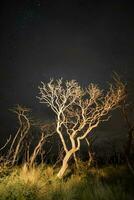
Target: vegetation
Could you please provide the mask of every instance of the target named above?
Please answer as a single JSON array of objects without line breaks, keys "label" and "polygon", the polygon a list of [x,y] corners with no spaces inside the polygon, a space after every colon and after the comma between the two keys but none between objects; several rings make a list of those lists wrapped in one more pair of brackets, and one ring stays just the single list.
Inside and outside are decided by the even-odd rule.
[{"label": "vegetation", "polygon": [[111,167],[113,166],[98,169],[92,168],[86,169],[81,166],[80,170],[72,174],[72,172],[68,170],[66,173],[66,177],[62,180],[57,179],[56,175],[57,171],[50,166],[39,166],[36,168],[32,168],[28,170],[25,165],[23,166],[14,168],[9,172],[4,175],[1,175],[0,182],[0,200],[33,200],[71,200],[75,199],[80,200],[125,200],[133,200],[134,191],[133,190],[134,180],[130,172],[126,168],[121,166],[117,168]]},{"label": "vegetation", "polygon": [[[87,200],[132,200],[134,195],[133,187],[134,183],[133,150],[133,137],[134,127],[128,107],[128,100],[125,86],[120,80],[117,75],[107,91],[101,90],[98,86],[91,83],[85,90],[74,80],[65,82],[61,79],[55,81],[51,80],[47,84],[43,83],[41,87],[39,87],[40,93],[39,99],[40,103],[47,104],[55,114],[55,121],[45,123],[33,120],[30,113],[30,109],[23,107],[19,105],[11,110],[16,114],[18,121],[18,128],[15,134],[10,136],[0,150],[0,200]],[[113,152],[113,156],[109,160],[103,155],[99,158],[95,151],[94,147],[95,135],[92,130],[97,127],[101,122],[108,121],[112,110],[118,108],[121,110],[127,127],[127,137],[125,142],[122,147],[123,152]],[[85,151],[84,155],[79,156],[83,147]],[[85,142],[86,146],[82,147],[82,142]],[[85,155],[86,159],[83,159]]]},{"label": "vegetation", "polygon": [[[92,83],[88,85],[87,89],[83,89],[75,80],[63,82],[62,79],[54,81],[50,79],[50,82],[46,84],[42,83],[42,87],[39,87],[40,91],[40,96],[39,98],[41,103],[44,103],[51,107],[51,108],[56,115],[56,131],[58,135],[61,140],[65,154],[62,164],[61,168],[57,175],[60,179],[63,177],[65,172],[68,167],[69,160],[73,155],[77,164],[76,152],[80,150],[81,142],[87,138],[87,136],[90,136],[91,131],[97,127],[100,123],[109,119],[108,115],[110,111],[117,107],[122,100],[124,99],[125,95],[125,86],[121,81],[114,77],[114,83],[110,84],[110,88],[106,93],[102,90],[96,85]],[[70,145],[66,144],[69,139]],[[67,146],[71,146],[70,148]]]}]

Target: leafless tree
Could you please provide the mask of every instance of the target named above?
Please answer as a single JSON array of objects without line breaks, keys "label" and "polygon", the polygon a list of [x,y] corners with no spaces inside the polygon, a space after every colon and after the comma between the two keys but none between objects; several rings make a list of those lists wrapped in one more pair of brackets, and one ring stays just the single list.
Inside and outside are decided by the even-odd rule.
[{"label": "leafless tree", "polygon": [[35,163],[35,161],[38,155],[42,152],[43,146],[47,139],[53,135],[55,131],[54,126],[54,124],[46,124],[40,127],[41,131],[41,136],[37,144],[34,149],[32,154],[31,155],[29,159],[29,167],[33,167],[33,166]]},{"label": "leafless tree", "polygon": [[29,132],[31,125],[30,121],[28,117],[28,114],[30,110],[27,108],[23,107],[19,105],[15,108],[11,110],[16,114],[17,114],[17,116],[19,123],[19,127],[16,134],[15,135],[11,143],[11,144],[8,155],[8,159],[12,159],[12,165],[14,165],[18,159],[18,158],[23,146],[23,143]]},{"label": "leafless tree", "polygon": [[[24,162],[28,168],[33,166],[35,163],[36,159],[38,155],[41,156],[42,163],[43,161],[44,155],[44,151],[43,146],[46,141],[49,138],[55,133],[55,123],[45,123],[45,124],[39,121],[31,119],[30,114],[29,116],[30,109],[27,108],[19,105],[18,104],[15,108],[11,109],[10,110],[17,115],[18,123],[19,121],[19,126],[13,138],[12,138],[11,134],[10,136],[5,143],[0,149],[0,153],[1,152],[6,148],[7,148],[9,144],[9,150],[7,151],[5,155],[0,156],[0,166],[7,165],[10,167],[14,166],[17,162],[21,156]],[[32,131],[31,129],[32,127],[37,128],[41,136],[38,141],[34,148],[33,143],[33,138],[29,136],[31,136]],[[31,149],[33,149],[32,153]],[[49,153],[50,149],[47,153]]]},{"label": "leafless tree", "polygon": [[[62,178],[68,166],[68,163],[71,157],[80,149],[81,141],[85,139],[90,132],[99,125],[100,122],[105,121],[109,119],[108,113],[119,105],[120,101],[124,98],[124,90],[125,86],[122,82],[115,78],[113,86],[111,83],[108,92],[105,92],[96,85],[92,83],[85,89],[82,89],[76,80],[66,81],[65,82],[61,79],[54,81],[53,79],[46,84],[42,82],[42,84],[39,88],[40,92],[40,96],[39,97],[40,103],[47,104],[53,111],[56,115],[56,131],[60,138],[65,152],[65,155],[63,159],[62,165],[57,175],[59,179]],[[70,149],[67,144],[67,135],[70,142],[71,146]]]}]

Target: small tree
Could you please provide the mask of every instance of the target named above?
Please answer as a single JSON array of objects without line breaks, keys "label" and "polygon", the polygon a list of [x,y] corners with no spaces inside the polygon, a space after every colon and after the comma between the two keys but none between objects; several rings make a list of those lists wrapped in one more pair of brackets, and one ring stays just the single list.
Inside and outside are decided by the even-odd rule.
[{"label": "small tree", "polygon": [[[40,125],[41,136],[39,140],[38,141],[38,142],[29,158],[29,164],[28,162],[29,167],[33,167],[35,165],[35,161],[38,155],[41,154],[41,150],[43,150],[43,145],[45,144],[46,140],[47,139],[51,137],[51,135],[52,137],[55,131],[54,128],[54,124],[46,124],[41,126]],[[43,157],[42,159],[44,159]],[[43,163],[43,160],[42,161]]]},{"label": "small tree", "polygon": [[12,159],[12,167],[17,162],[21,152],[23,148],[22,148],[24,144],[25,139],[27,142],[27,136],[28,138],[29,131],[31,127],[31,123],[29,119],[28,114],[30,110],[30,109],[23,107],[19,105],[15,108],[10,110],[12,110],[16,115],[17,113],[17,117],[19,122],[19,127],[16,134],[15,135],[13,139],[9,150],[8,157],[10,159]]},{"label": "small tree", "polygon": [[[68,166],[68,163],[71,157],[80,149],[81,141],[85,139],[90,132],[99,125],[100,122],[105,121],[109,119],[108,113],[119,105],[119,103],[124,97],[124,84],[115,78],[115,84],[110,86],[109,91],[106,93],[102,90],[96,85],[92,83],[85,89],[82,89],[78,82],[74,80],[68,81],[64,81],[61,79],[54,81],[53,79],[46,84],[42,82],[42,84],[39,88],[40,92],[40,96],[39,97],[40,103],[44,103],[48,105],[53,111],[56,115],[56,131],[60,138],[65,152],[65,156],[64,156],[61,168],[57,175],[60,178],[62,178]],[[70,144],[66,144],[69,138]]]}]

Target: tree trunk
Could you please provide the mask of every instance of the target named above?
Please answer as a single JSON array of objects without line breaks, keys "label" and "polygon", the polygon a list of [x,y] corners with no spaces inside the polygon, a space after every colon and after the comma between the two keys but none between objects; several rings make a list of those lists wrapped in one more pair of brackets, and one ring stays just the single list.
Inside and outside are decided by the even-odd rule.
[{"label": "tree trunk", "polygon": [[133,129],[130,129],[128,133],[128,141],[127,142],[125,151],[126,155],[128,158],[129,160],[130,156],[132,147],[133,135]]},{"label": "tree trunk", "polygon": [[72,148],[74,149],[72,149],[66,153],[66,154],[63,160],[61,168],[57,175],[57,176],[60,180],[63,176],[65,172],[68,167],[68,162],[71,157],[76,151],[76,149]]}]

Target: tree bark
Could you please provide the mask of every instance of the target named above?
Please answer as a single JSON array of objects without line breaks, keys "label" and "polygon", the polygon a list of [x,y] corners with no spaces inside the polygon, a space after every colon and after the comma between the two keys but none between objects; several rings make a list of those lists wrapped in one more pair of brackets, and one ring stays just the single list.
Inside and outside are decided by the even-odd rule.
[{"label": "tree bark", "polygon": [[57,176],[59,179],[63,178],[63,176],[65,172],[68,167],[68,162],[74,153],[77,151],[75,147],[75,150],[74,148],[72,149],[66,153],[66,154],[63,160],[62,165],[62,166],[59,171],[57,175]]}]

